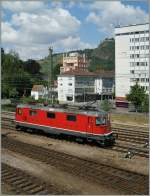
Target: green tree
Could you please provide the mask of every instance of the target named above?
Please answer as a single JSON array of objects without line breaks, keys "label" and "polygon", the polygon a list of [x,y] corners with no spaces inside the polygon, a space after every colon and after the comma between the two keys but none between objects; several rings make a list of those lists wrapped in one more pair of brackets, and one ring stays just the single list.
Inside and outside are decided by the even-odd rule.
[{"label": "green tree", "polygon": [[149,96],[150,95],[146,94],[142,104],[142,111],[148,113],[149,111]]},{"label": "green tree", "polygon": [[144,88],[145,87],[140,86],[137,82],[134,86],[132,86],[130,91],[129,94],[126,95],[127,100],[131,102],[135,107],[136,111],[137,111],[141,110],[143,103],[144,99],[145,101],[146,92]]},{"label": "green tree", "polygon": [[110,104],[109,100],[105,99],[106,100],[103,100],[100,106],[101,109],[108,112],[108,110],[109,112],[112,107],[111,102]]},{"label": "green tree", "polygon": [[60,68],[62,65],[63,64],[58,64],[54,67],[53,72],[54,80],[58,79],[57,78],[57,75],[61,74],[60,73]]},{"label": "green tree", "polygon": [[24,71],[25,71],[31,74],[39,74],[40,73],[40,69],[41,69],[40,65],[37,61],[30,59],[29,59],[23,63],[23,65]]},{"label": "green tree", "polygon": [[1,49],[2,57],[2,98],[7,98],[19,96],[20,98],[24,93],[26,90],[27,94],[28,94],[32,87],[32,83],[31,78],[29,74],[23,70],[23,61],[20,59],[18,54],[13,51],[11,51],[7,54],[6,55],[3,49]]},{"label": "green tree", "polygon": [[18,90],[17,92],[16,88],[12,88],[11,90],[10,88],[9,95],[10,98],[14,98],[18,96]]}]

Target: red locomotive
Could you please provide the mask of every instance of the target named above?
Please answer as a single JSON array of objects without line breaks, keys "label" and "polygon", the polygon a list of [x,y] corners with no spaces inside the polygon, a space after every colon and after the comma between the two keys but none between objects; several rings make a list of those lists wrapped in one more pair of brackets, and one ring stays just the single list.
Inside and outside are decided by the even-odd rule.
[{"label": "red locomotive", "polygon": [[80,109],[67,107],[66,108],[60,107],[55,107],[35,105],[23,104],[21,104],[17,106],[16,111],[16,128],[18,129],[22,129],[41,130],[45,132],[55,134],[70,135],[74,136],[78,138],[93,140],[105,146],[107,145],[111,145],[115,143],[115,138],[111,130],[110,123],[109,114],[103,111],[98,111],[85,108]]}]

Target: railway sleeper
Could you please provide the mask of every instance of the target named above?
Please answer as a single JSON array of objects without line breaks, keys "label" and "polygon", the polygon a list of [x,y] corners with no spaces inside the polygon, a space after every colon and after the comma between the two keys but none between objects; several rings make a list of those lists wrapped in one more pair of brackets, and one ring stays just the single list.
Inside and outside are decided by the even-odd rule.
[{"label": "railway sleeper", "polygon": [[24,181],[19,181],[21,182],[17,181],[17,183],[12,183],[15,185],[17,185],[17,187],[22,188],[28,186],[32,184],[32,182],[26,180]]},{"label": "railway sleeper", "polygon": [[34,188],[38,186],[36,183],[35,185],[32,181],[31,185],[27,186],[22,189],[25,191],[29,191]]},{"label": "railway sleeper", "polygon": [[11,178],[17,177],[17,176],[16,172],[15,174],[13,173],[9,173],[11,174],[8,174],[2,177],[3,178],[6,180],[13,179]]},{"label": "railway sleeper", "polygon": [[41,192],[39,191],[44,191],[46,189],[41,185],[39,186],[38,186],[29,191],[30,194],[35,194]]},{"label": "railway sleeper", "polygon": [[22,177],[17,175],[16,177],[9,179],[10,184],[11,182],[15,184],[16,182],[16,185],[18,181],[19,183],[22,179]]}]

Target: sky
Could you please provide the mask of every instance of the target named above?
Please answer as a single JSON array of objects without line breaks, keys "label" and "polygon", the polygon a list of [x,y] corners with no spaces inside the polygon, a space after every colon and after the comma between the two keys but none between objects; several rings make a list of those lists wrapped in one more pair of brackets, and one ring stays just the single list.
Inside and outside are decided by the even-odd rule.
[{"label": "sky", "polygon": [[65,52],[72,50],[90,48],[94,48],[106,38],[114,37],[114,28],[118,25],[126,25],[144,23],[148,22],[148,1],[144,0],[138,1],[133,0],[115,1],[109,1],[79,0],[69,0],[55,1],[51,0],[37,1],[24,0],[16,1],[6,1],[2,1],[2,33],[1,31],[2,46],[6,53],[12,50],[16,51],[22,60],[33,59],[42,59],[48,55],[48,48],[52,45],[54,53]]}]

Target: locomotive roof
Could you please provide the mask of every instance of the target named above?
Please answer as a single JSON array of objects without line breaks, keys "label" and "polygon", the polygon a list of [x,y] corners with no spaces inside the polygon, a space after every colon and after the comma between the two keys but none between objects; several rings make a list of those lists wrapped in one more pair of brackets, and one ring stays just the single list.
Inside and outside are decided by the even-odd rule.
[{"label": "locomotive roof", "polygon": [[73,107],[69,107],[69,106],[66,108],[55,106],[56,107],[52,106],[48,106],[28,104],[21,104],[17,105],[17,109],[18,107],[20,108],[24,108],[39,109],[47,111],[56,112],[63,112],[77,114],[91,115],[94,116],[105,115],[108,113],[102,110],[96,110],[92,109],[94,110],[90,109],[92,110],[81,109]]}]

